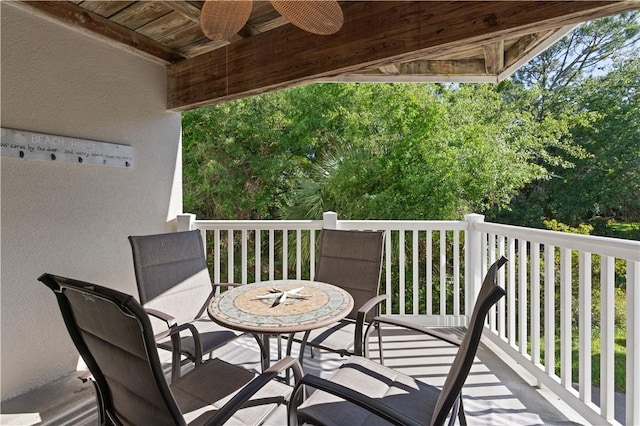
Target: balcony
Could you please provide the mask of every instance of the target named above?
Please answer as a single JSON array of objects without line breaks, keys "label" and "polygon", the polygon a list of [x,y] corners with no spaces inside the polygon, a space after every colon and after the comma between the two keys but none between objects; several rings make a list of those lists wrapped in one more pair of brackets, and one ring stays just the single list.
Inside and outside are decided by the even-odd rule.
[{"label": "balcony", "polygon": [[[487,267],[502,254],[510,260],[498,277],[507,294],[491,312],[478,356],[465,387],[466,404],[470,423],[549,424],[571,422],[595,424],[640,424],[640,242],[563,233],[488,223],[479,215],[467,215],[464,221],[343,221],[329,211],[322,220],[280,221],[220,221],[198,220],[192,215],[178,216],[178,229],[199,229],[205,237],[214,282],[249,282],[271,279],[313,279],[316,240],[322,228],[377,230],[385,231],[385,248],[381,288],[390,297],[383,309],[386,315],[403,316],[425,325],[464,325]],[[93,404],[91,388],[76,380],[65,379],[39,391],[42,399],[34,392],[3,404],[3,415],[23,415],[30,410],[41,412],[35,422],[62,424],[77,415],[91,425]],[[394,328],[384,328],[386,364],[419,378],[443,379],[455,352],[426,338]],[[623,365],[625,386],[623,393],[615,387],[616,376],[614,351],[616,316],[626,309],[626,361]],[[258,349],[251,339],[240,339],[218,353],[250,368],[257,368]],[[321,352],[306,364],[308,372],[326,377],[340,365],[341,358]],[[76,393],[44,416],[47,395],[61,394],[56,385]],[[626,287],[626,308],[614,305],[616,284]],[[437,359],[440,369],[427,368],[421,361]],[[378,355],[375,339],[371,345],[373,359]],[[592,365],[599,366],[600,377],[593,377]],[[599,342],[599,353],[592,350],[594,340]],[[285,417],[277,417],[271,420],[277,424]]]}]

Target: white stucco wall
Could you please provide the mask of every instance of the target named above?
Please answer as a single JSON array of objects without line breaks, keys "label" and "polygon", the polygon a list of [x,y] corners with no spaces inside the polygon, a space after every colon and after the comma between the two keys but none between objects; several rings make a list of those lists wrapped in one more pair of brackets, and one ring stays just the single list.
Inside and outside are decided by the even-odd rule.
[{"label": "white stucco wall", "polygon": [[174,217],[182,210],[180,139],[181,119],[179,114],[166,111],[166,67],[2,2],[1,12],[1,127],[129,145],[133,146],[135,166],[129,169],[7,158],[1,159],[1,336],[1,400],[6,399],[53,380],[75,369],[78,361],[77,353],[65,329],[53,295],[37,279],[40,274],[48,272],[98,283],[132,294],[136,292],[128,235],[153,233],[174,230]]}]

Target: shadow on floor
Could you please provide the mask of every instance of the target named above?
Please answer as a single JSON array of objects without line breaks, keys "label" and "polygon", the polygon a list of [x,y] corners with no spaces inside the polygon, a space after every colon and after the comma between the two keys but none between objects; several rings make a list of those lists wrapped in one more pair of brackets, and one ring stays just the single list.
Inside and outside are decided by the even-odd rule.
[{"label": "shadow on floor", "polygon": [[[571,419],[548,401],[535,387],[526,382],[492,352],[481,344],[478,354],[463,391],[468,423],[472,425],[571,425],[580,424],[581,419]],[[73,373],[45,386],[3,403],[1,410],[0,425],[98,425],[93,384],[83,383],[77,378],[78,373]],[[436,386],[441,386],[457,349],[425,336],[402,330],[384,329],[384,345],[385,365]],[[259,365],[259,350],[254,338],[245,335],[217,351],[216,356],[240,366],[258,371]],[[338,355],[316,350],[314,358],[305,358],[305,372],[323,377],[329,377],[345,360]],[[280,410],[268,420],[267,425],[278,426],[286,424],[286,411]],[[170,374],[170,354],[160,350],[161,358],[168,378]],[[377,342],[372,341],[370,357],[376,361],[379,355]],[[277,354],[276,339],[272,339],[272,358]]]}]

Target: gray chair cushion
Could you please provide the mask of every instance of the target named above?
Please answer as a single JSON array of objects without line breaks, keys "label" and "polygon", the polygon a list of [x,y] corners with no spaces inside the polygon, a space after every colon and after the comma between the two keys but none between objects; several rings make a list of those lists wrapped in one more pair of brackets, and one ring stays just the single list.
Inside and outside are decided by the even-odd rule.
[{"label": "gray chair cushion", "polygon": [[[384,366],[362,357],[352,357],[334,376],[327,380],[307,375],[296,387],[289,408],[290,419],[295,418],[294,413],[301,420],[324,425],[339,425],[347,418],[352,419],[349,424],[388,424],[387,418],[397,420],[399,424],[432,425],[443,425],[448,416],[459,416],[461,422],[465,422],[464,412],[461,402],[462,388],[471,368],[482,334],[487,314],[492,306],[506,294],[504,289],[497,284],[497,270],[508,260],[503,256],[491,265],[486,275],[470,317],[468,329],[461,341],[457,352],[441,390],[435,387],[422,383]],[[305,383],[318,389],[300,407],[296,407],[297,396]],[[373,320],[382,323],[387,322],[381,317],[377,317]],[[427,329],[423,331],[436,337],[445,333],[431,334]],[[454,340],[448,335],[445,340],[450,341]],[[410,326],[416,331],[421,327]],[[381,417],[372,413],[379,413]]]},{"label": "gray chair cushion", "polygon": [[[171,390],[177,402],[180,409],[189,425],[202,425],[256,375],[247,370],[233,365],[219,359],[212,359],[186,374],[170,385]],[[227,421],[224,425],[254,425],[259,424],[279,405],[283,404],[285,398],[289,396],[291,388],[285,384],[275,381],[271,381],[254,395],[243,407],[235,412],[232,418]]]},{"label": "gray chair cushion", "polygon": [[[319,329],[311,330],[307,340],[307,345],[345,355],[349,355],[354,353],[354,339],[356,323],[350,320],[344,320],[331,326]],[[301,340],[304,333],[296,333],[295,340]]]},{"label": "gray chair cushion", "polygon": [[[239,335],[239,332],[230,330],[219,325],[207,318],[200,318],[191,322],[196,328],[200,336],[202,348],[217,348]],[[194,359],[195,355],[195,346],[194,341],[189,332],[184,332],[184,337],[181,338],[181,352],[190,359]],[[159,343],[158,346],[171,352],[172,348],[171,341],[168,339]],[[203,353],[207,353],[207,351],[203,349]]]},{"label": "gray chair cushion", "polygon": [[[349,355],[356,354],[356,340],[362,341],[364,337],[356,335],[356,323],[358,312],[365,304],[378,295],[382,260],[384,233],[380,231],[360,231],[323,229],[320,240],[320,246],[316,269],[315,280],[335,285],[347,291],[354,298],[354,307],[347,317],[335,325],[311,331],[309,336],[305,341],[303,332],[294,336],[293,340],[309,346],[338,353],[342,355]],[[374,307],[361,321],[371,320],[378,312],[378,305]],[[299,360],[303,362],[304,348],[300,353]]]},{"label": "gray chair cushion", "polygon": [[354,310],[346,317],[355,320],[357,312],[362,305],[370,299],[378,295],[382,260],[382,249],[384,233],[376,231],[358,231],[323,229],[320,241],[320,248],[316,268],[315,280],[332,284],[340,287],[348,291],[354,299]]},{"label": "gray chair cushion", "polygon": [[[410,417],[414,419],[428,419],[432,413],[440,392],[438,388],[423,383],[389,368],[362,357],[351,357],[332,377],[330,381],[346,386],[372,398],[377,399]],[[354,404],[322,391],[316,390],[298,409],[298,419],[316,424],[344,426],[347,418],[349,426],[368,425],[389,425],[390,423]]]},{"label": "gray chair cushion", "polygon": [[297,378],[302,375],[296,360],[286,359],[259,376],[249,371],[218,359],[206,361],[176,380],[169,386],[164,375],[157,351],[154,336],[148,316],[139,303],[129,295],[97,285],[44,273],[39,279],[53,291],[56,297],[69,334],[95,379],[101,424],[112,424],[107,418],[118,424],[133,425],[166,425],[203,424],[215,414],[219,424],[229,415],[233,416],[226,424],[259,424],[291,394],[291,387],[271,379],[293,363],[298,366],[294,371]]},{"label": "gray chair cushion", "polygon": [[[147,309],[151,308],[170,315],[180,324],[193,323],[200,335],[203,355],[208,353],[242,333],[222,327],[210,320],[206,314],[206,305],[213,291],[213,287],[208,270],[200,231],[179,232],[129,237],[133,255],[134,267],[140,302]],[[195,360],[195,344],[190,332],[184,331],[181,335],[181,353],[191,360]],[[166,323],[152,319],[152,324],[156,333],[166,330]],[[163,349],[172,350],[171,341],[165,340],[158,345]]]}]

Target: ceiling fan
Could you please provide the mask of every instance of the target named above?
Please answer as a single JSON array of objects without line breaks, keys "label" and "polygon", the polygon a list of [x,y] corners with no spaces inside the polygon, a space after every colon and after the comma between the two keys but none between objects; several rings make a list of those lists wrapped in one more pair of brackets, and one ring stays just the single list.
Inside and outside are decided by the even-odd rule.
[{"label": "ceiling fan", "polygon": [[[343,26],[343,15],[342,10],[337,0],[271,0],[271,5],[294,25],[306,31],[314,34],[327,35],[335,33]],[[201,12],[200,22],[203,33],[212,40],[227,40],[239,32],[249,19],[252,8],[252,0],[206,0]]]}]

